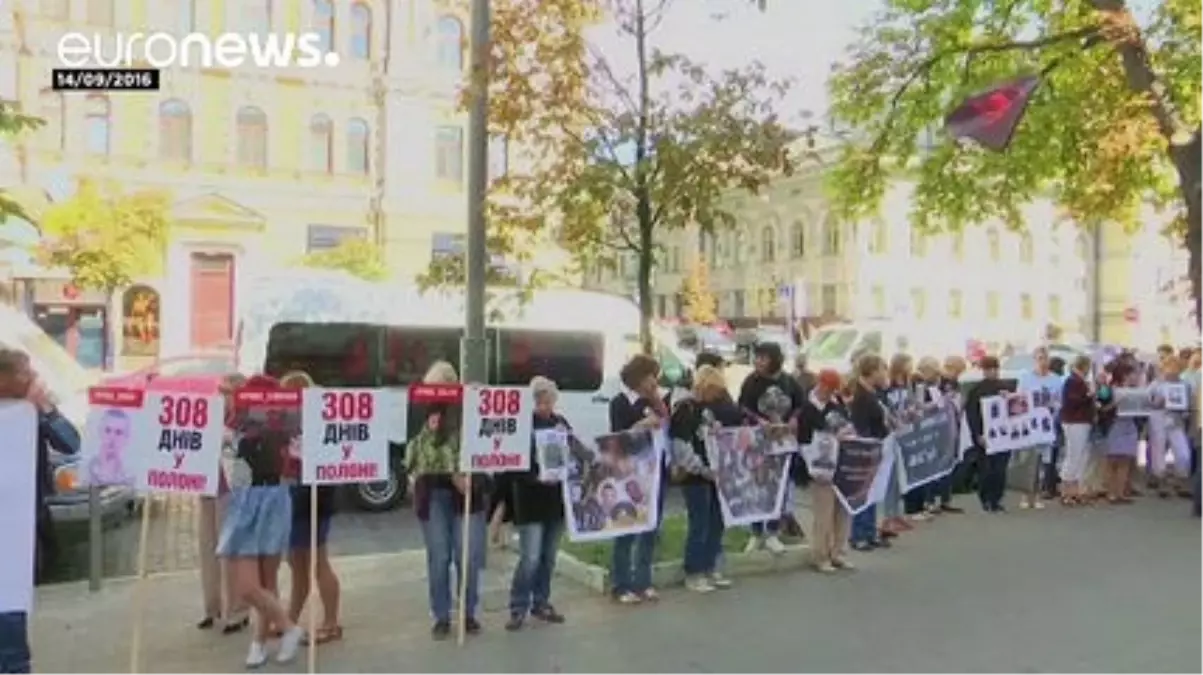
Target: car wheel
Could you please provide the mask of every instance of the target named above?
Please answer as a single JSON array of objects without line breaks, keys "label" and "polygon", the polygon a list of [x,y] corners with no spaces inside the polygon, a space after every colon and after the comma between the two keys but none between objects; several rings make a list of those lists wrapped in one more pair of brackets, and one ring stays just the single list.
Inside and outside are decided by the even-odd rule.
[{"label": "car wheel", "polygon": [[371,512],[383,512],[395,509],[404,501],[408,487],[408,480],[403,468],[394,464],[391,469],[387,480],[368,483],[356,484],[350,494],[350,498],[359,509]]}]

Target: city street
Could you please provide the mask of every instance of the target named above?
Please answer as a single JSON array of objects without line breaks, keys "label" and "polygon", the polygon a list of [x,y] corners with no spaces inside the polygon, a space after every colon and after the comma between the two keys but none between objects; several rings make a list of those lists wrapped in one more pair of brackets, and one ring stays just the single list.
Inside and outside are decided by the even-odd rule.
[{"label": "city street", "polygon": [[[1184,501],[1145,499],[1132,507],[981,514],[942,517],[903,537],[893,550],[855,557],[859,571],[829,578],[803,572],[740,579],[736,589],[702,597],[671,589],[658,607],[620,608],[560,578],[555,599],[570,621],[562,627],[535,626],[516,636],[502,630],[505,579],[510,561],[494,556],[485,577],[485,632],[463,648],[430,642],[420,555],[363,557],[336,562],[343,577],[345,639],[319,653],[319,669],[331,672],[799,671],[992,672],[1200,672],[1200,528]],[[111,582],[104,592],[92,597],[76,585],[41,590],[32,629],[38,672],[127,672],[131,583]],[[144,669],[168,672],[236,672],[241,670],[246,639],[201,633],[193,628],[199,597],[194,575],[175,575],[152,580],[144,628]],[[304,660],[284,670],[304,673]],[[71,649],[55,648],[70,640]]]}]

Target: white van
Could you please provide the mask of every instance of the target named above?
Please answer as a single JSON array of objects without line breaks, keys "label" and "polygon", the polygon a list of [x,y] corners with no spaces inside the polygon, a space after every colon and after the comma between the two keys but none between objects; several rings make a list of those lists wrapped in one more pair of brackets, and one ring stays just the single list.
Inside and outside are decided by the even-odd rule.
[{"label": "white van", "polygon": [[851,373],[857,359],[864,353],[876,353],[888,362],[895,354],[904,353],[917,359],[926,356],[933,356],[941,359],[952,354],[964,354],[966,341],[960,325],[937,321],[910,322],[891,320],[868,320],[854,323],[840,323],[823,326],[810,337],[805,348],[808,368],[815,372],[827,368],[834,369],[841,373]]},{"label": "white van", "polygon": [[[445,359],[458,367],[464,320],[463,292],[419,292],[415,286],[367,282],[336,272],[307,270],[264,277],[243,285],[247,292],[240,298],[237,349],[238,368],[249,375],[259,371],[276,377],[294,368],[306,371],[320,385],[380,387],[391,389],[399,397],[394,410],[403,411],[407,385],[420,380],[433,362]],[[488,382],[501,385],[527,385],[536,374],[556,380],[560,390],[558,407],[579,434],[590,437],[609,432],[608,404],[622,389],[618,371],[638,348],[639,309],[628,299],[608,294],[577,290],[541,290],[524,300],[514,289],[496,289],[489,304],[487,336],[490,349]],[[394,508],[405,495],[399,460],[389,482],[360,486],[352,495],[359,506],[371,511]],[[687,355],[677,350],[670,341],[658,340],[658,354],[668,387],[685,382],[693,364]],[[398,461],[407,441],[407,421],[402,413],[390,421],[390,441],[396,445]]]}]

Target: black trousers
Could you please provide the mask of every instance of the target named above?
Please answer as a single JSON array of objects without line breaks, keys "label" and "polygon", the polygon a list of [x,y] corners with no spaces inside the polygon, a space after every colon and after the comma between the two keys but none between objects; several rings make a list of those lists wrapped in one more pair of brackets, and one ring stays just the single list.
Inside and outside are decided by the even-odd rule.
[{"label": "black trousers", "polygon": [[917,487],[904,494],[903,499],[904,513],[908,515],[912,515],[920,513],[924,511],[930,494],[935,484],[934,482],[921,486]]},{"label": "black trousers", "polygon": [[1007,469],[1010,458],[1010,453],[987,454],[981,449],[982,455],[980,477],[978,487],[979,499],[983,506],[997,506],[1001,504],[1005,493],[1007,476]]}]

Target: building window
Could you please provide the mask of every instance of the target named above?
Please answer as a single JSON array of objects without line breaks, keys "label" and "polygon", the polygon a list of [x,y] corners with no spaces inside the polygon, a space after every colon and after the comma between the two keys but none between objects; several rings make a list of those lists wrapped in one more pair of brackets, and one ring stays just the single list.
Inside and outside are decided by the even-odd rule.
[{"label": "building window", "polygon": [[834,315],[838,314],[838,287],[834,284],[823,284],[820,293],[820,307],[823,315]]},{"label": "building window", "polygon": [[927,295],[925,290],[921,288],[916,288],[911,290],[911,299],[912,311],[915,318],[921,319],[926,317],[927,313]]},{"label": "building window", "polygon": [[332,0],[313,0],[313,31],[319,35],[320,41],[319,47],[326,53],[335,52],[335,12]]},{"label": "building window", "polygon": [[62,93],[44,89],[39,96],[39,116],[44,120],[44,124],[38,131],[44,146],[60,150],[64,149],[66,144],[65,130],[64,99]]},{"label": "building window", "polygon": [[354,118],[348,122],[346,143],[347,157],[347,172],[366,175],[369,171],[370,161],[370,130],[367,122],[359,118]]},{"label": "building window", "polygon": [[745,313],[745,294],[743,290],[737,290],[732,292],[732,314],[736,317],[743,317]]},{"label": "building window", "polygon": [[314,172],[327,173],[333,173],[332,157],[333,153],[333,125],[331,119],[322,113],[311,118],[308,134],[309,162],[309,169]]},{"label": "building window", "polygon": [[240,0],[242,5],[242,21],[245,31],[249,34],[264,36],[271,34],[273,16],[272,0]]},{"label": "building window", "polygon": [[868,253],[875,255],[885,255],[888,251],[888,232],[885,222],[877,221],[872,224],[870,231],[870,238],[868,244]]},{"label": "building window", "polygon": [[765,262],[774,262],[776,258],[775,232],[772,227],[765,227],[762,231],[762,260]]},{"label": "building window", "polygon": [[463,179],[463,144],[464,140],[462,127],[442,126],[437,129],[436,144],[436,177],[440,179],[460,183]]},{"label": "building window", "polygon": [[928,236],[923,232],[918,230],[912,229],[910,235],[910,245],[912,257],[921,258],[926,257],[928,250]]},{"label": "building window", "polygon": [[1032,236],[1028,233],[1023,233],[1021,236],[1020,247],[1020,259],[1022,263],[1032,264],[1034,260],[1034,244]]},{"label": "building window", "polygon": [[1055,295],[1050,295],[1048,298],[1048,312],[1050,320],[1054,322],[1058,322],[1061,320],[1062,314],[1061,300],[1059,296]]},{"label": "building window", "polygon": [[842,246],[840,224],[833,218],[828,218],[825,222],[823,228],[824,232],[823,251],[823,255],[830,256],[840,255]]},{"label": "building window", "polygon": [[962,318],[964,309],[963,306],[963,292],[958,289],[949,290],[948,303],[948,316],[953,319],[958,319]]},{"label": "building window", "polygon": [[870,299],[871,311],[874,317],[883,317],[886,313],[886,300],[885,291],[883,287],[879,285],[875,285],[871,288],[870,295]]},{"label": "building window", "polygon": [[159,111],[159,125],[160,157],[166,161],[187,162],[192,159],[192,117],[188,105],[179,99],[173,99],[161,103]]},{"label": "building window", "polygon": [[988,319],[998,319],[1000,315],[1000,299],[998,291],[989,291],[986,295],[986,313]]},{"label": "building window", "polygon": [[796,258],[805,257],[805,224],[801,221],[794,221],[792,228],[791,255]]},{"label": "building window", "polygon": [[1075,240],[1075,246],[1076,254],[1079,260],[1084,263],[1090,259],[1090,241],[1088,237],[1085,233],[1079,233]]},{"label": "building window", "polygon": [[184,35],[191,33],[196,32],[196,0],[175,0],[175,9],[174,24],[177,34]]},{"label": "building window", "polygon": [[457,18],[450,16],[441,16],[437,24],[437,62],[441,68],[458,72],[463,70],[463,58],[464,48],[463,25]]},{"label": "building window", "polygon": [[990,228],[987,232],[987,249],[990,260],[998,263],[1001,259],[1001,243],[999,231],[994,228]]},{"label": "building window", "polygon": [[45,17],[53,21],[68,21],[70,17],[70,0],[40,0],[39,5],[40,14]]},{"label": "building window", "polygon": [[111,106],[107,97],[100,95],[92,95],[87,97],[86,102],[85,128],[87,133],[86,142],[87,151],[91,154],[98,155],[106,155],[110,154],[111,130]]},{"label": "building window", "polygon": [[86,20],[88,24],[99,26],[113,26],[114,22],[114,0],[86,0]]},{"label": "building window", "polygon": [[317,225],[310,224],[307,229],[306,253],[312,253],[336,248],[345,242],[356,238],[363,239],[367,237],[367,229],[360,227]]},{"label": "building window", "polygon": [[1028,293],[1022,293],[1020,296],[1020,315],[1023,320],[1032,320],[1034,313],[1032,296]]},{"label": "building window", "polygon": [[965,240],[964,233],[960,231],[953,234],[951,242],[951,250],[953,257],[957,260],[963,260],[965,255]]},{"label": "building window", "polygon": [[264,112],[256,107],[248,106],[240,109],[237,114],[236,121],[237,164],[242,167],[262,170],[267,168],[268,146],[268,121]]},{"label": "building window", "polygon": [[351,6],[351,39],[350,48],[352,57],[361,60],[369,60],[371,52],[372,14],[369,5],[357,2]]},{"label": "building window", "polygon": [[499,135],[491,137],[488,149],[488,174],[491,181],[505,176],[508,172],[508,140],[505,136]]}]

